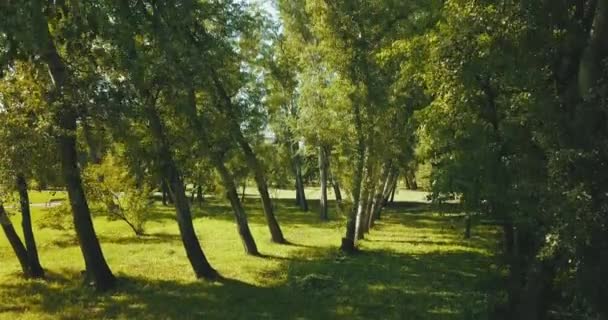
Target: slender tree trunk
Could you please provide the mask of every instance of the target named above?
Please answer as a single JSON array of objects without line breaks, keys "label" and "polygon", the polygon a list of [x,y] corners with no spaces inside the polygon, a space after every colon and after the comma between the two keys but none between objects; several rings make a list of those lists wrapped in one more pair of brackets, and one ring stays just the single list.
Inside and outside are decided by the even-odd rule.
[{"label": "slender tree trunk", "polygon": [[157,147],[157,154],[163,179],[167,184],[169,194],[173,201],[176,210],[178,226],[180,231],[181,238],[188,258],[197,278],[214,279],[218,277],[218,273],[209,263],[204,253],[194,230],[190,208],[181,176],[176,166],[166,138],[162,122],[154,106],[150,106],[147,111],[151,132],[156,141]]},{"label": "slender tree trunk", "polygon": [[160,187],[161,185],[160,192],[161,190],[162,199],[162,201],[161,199],[163,205],[165,206],[169,205],[167,203],[167,198],[166,185],[164,181],[162,181]]},{"label": "slender tree trunk", "polygon": [[295,179],[296,197],[296,202],[300,209],[304,211],[308,211],[308,205],[305,193],[305,188],[303,179],[302,175],[301,158],[298,152],[299,146],[298,148],[297,144],[292,144],[291,149],[292,147],[296,150],[292,150],[293,158],[293,162]]},{"label": "slender tree trunk", "polygon": [[28,263],[30,270],[30,276],[36,278],[44,278],[44,271],[40,263],[34,235],[32,227],[29,198],[26,180],[22,174],[17,174],[16,181],[17,188],[20,198],[20,203],[22,215],[22,226],[24,238],[28,259]]},{"label": "slender tree trunk", "polygon": [[41,0],[33,0],[33,24],[38,36],[40,54],[43,61],[47,64],[55,86],[50,101],[61,103],[61,107],[54,113],[54,121],[60,130],[57,138],[62,174],[66,185],[73,214],[75,230],[78,237],[81,250],[85,260],[87,280],[91,281],[98,290],[106,290],[112,288],[115,283],[115,278],[106,261],[97,238],[82,185],[77,155],[76,142],[77,112],[75,107],[62,99],[65,84],[68,83],[68,70],[56,48],[48,28],[48,22],[43,13]]},{"label": "slender tree trunk", "polygon": [[163,181],[161,185],[162,186],[163,200],[163,204],[167,206],[169,205],[173,205],[174,204],[174,200],[173,199],[170,195],[169,190],[169,186],[166,180],[164,178]]},{"label": "slender tree trunk", "polygon": [[465,218],[465,229],[464,238],[466,239],[470,239],[471,237],[472,220],[471,213],[469,212],[467,212]]},{"label": "slender tree trunk", "polygon": [[241,203],[244,203],[246,194],[246,179],[244,179],[242,186],[241,199]]},{"label": "slender tree trunk", "polygon": [[343,200],[339,182],[336,179],[332,178],[332,183],[334,190],[335,198],[338,203],[342,201]]},{"label": "slender tree trunk", "polygon": [[345,253],[352,253],[356,251],[355,241],[356,239],[356,232],[358,213],[358,205],[361,198],[361,189],[366,158],[365,138],[363,132],[360,105],[356,104],[355,107],[355,123],[357,131],[357,153],[355,159],[355,169],[352,186],[353,206],[347,218],[346,232],[340,247],[341,251]]},{"label": "slender tree trunk", "polygon": [[356,220],[356,240],[364,239],[364,235],[365,225],[367,221],[366,216],[367,212],[366,211],[369,198],[371,183],[373,166],[371,157],[368,156],[364,175],[363,184],[361,188],[361,194],[358,203],[357,213]]},{"label": "slender tree trunk", "polygon": [[326,147],[320,145],[319,150],[319,158],[320,180],[320,219],[323,221],[329,221],[328,213],[327,194],[328,170],[328,159],[327,151]]},{"label": "slender tree trunk", "polygon": [[408,174],[411,185],[411,190],[418,190],[418,187],[416,178],[415,173],[414,171],[410,171],[409,174]]},{"label": "slender tree trunk", "polygon": [[64,110],[70,114],[64,115],[60,121],[62,129],[72,134],[61,134],[58,139],[58,145],[60,149],[60,155],[62,172],[67,188],[69,199],[73,214],[75,228],[85,261],[88,280],[92,282],[98,290],[106,290],[114,287],[115,279],[106,261],[101,249],[93,224],[89,208],[83,188],[80,173],[76,151],[76,119],[75,114],[69,111]]},{"label": "slender tree trunk", "polygon": [[374,183],[370,188],[370,192],[368,194],[368,199],[366,203],[366,206],[364,218],[365,220],[362,221],[362,225],[363,233],[369,233],[370,228],[369,227],[370,225],[369,220],[373,218],[372,213],[373,201],[376,187]]},{"label": "slender tree trunk", "polygon": [[404,178],[406,186],[406,189],[411,190],[413,189],[411,180],[410,179],[408,175],[406,173],[404,177]]},{"label": "slender tree trunk", "polygon": [[30,271],[27,251],[24,245],[15,230],[10,220],[7,215],[5,210],[2,204],[0,204],[0,224],[11,246],[17,257],[22,269],[23,273],[26,277],[30,277]]},{"label": "slender tree trunk", "polygon": [[363,193],[358,205],[356,221],[356,240],[360,240],[364,239],[364,225],[366,220],[366,210],[369,192],[367,187],[363,185]]},{"label": "slender tree trunk", "polygon": [[598,0],[593,21],[593,30],[589,38],[588,45],[585,49],[579,63],[578,78],[578,84],[580,96],[585,97],[591,92],[591,89],[597,86],[600,79],[606,75],[602,74],[604,69],[603,62],[608,55],[608,44],[606,40],[608,37],[608,0]]},{"label": "slender tree trunk", "polygon": [[191,189],[190,202],[192,204],[194,204],[196,192],[197,187],[196,184],[194,184],[192,190]]},{"label": "slender tree trunk", "polygon": [[382,210],[383,206],[384,195],[387,191],[389,182],[391,178],[391,174],[392,168],[391,161],[387,161],[382,168],[380,184],[378,185],[373,201],[371,212],[369,216],[368,229],[370,229],[374,226],[375,220],[379,218],[380,212]]},{"label": "slender tree trunk", "polygon": [[394,203],[394,201],[396,190],[398,186],[398,177],[396,177],[394,183],[394,184],[392,188],[390,199],[390,203]]},{"label": "slender tree trunk", "polygon": [[244,154],[248,167],[252,170],[262,202],[265,216],[269,230],[271,234],[271,238],[273,242],[282,244],[287,243],[284,237],[275,215],[273,207],[269,193],[265,175],[263,168],[246,138],[243,134],[233,114],[234,112],[233,106],[231,101],[215,70],[211,70],[212,79],[217,90],[224,104],[224,109],[219,105],[216,106],[220,111],[229,117],[231,130],[233,135],[236,139]]},{"label": "slender tree trunk", "polygon": [[286,243],[284,236],[274,213],[273,206],[270,197],[264,172],[251,148],[241,135],[241,139],[240,144],[245,154],[245,156],[250,167],[253,170],[256,183],[262,202],[265,216],[269,230],[271,235],[271,239],[274,243],[278,243],[282,244]]},{"label": "slender tree trunk", "polygon": [[246,253],[250,255],[259,255],[258,249],[249,227],[246,214],[239,199],[235,183],[232,176],[228,171],[221,159],[216,159],[214,161],[221,178],[226,191],[226,195],[231,204],[237,225],[237,229],[242,241]]},{"label": "slender tree trunk", "polygon": [[197,202],[199,206],[203,206],[202,205],[204,201],[204,197],[203,193],[202,184],[198,184],[197,189],[197,197],[196,195]]},{"label": "slender tree trunk", "polygon": [[81,121],[82,125],[83,133],[87,146],[88,146],[89,156],[91,163],[96,164],[100,164],[102,160],[102,156],[101,147],[97,141],[95,141],[93,130],[88,121],[85,119]]}]

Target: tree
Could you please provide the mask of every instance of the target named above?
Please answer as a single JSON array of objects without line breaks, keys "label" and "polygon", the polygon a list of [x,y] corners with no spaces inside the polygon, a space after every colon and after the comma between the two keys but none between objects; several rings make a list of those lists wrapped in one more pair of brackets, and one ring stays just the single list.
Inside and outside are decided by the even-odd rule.
[{"label": "tree", "polygon": [[[55,5],[44,6],[39,0],[26,4],[18,4],[12,3],[4,5],[2,9],[3,16],[2,31],[6,34],[11,34],[11,50],[14,55],[9,60],[37,55],[48,68],[51,79],[51,86],[47,103],[51,110],[61,167],[62,176],[66,184],[73,213],[74,223],[83,255],[85,260],[87,280],[99,290],[105,290],[113,287],[115,279],[106,262],[94,230],[89,209],[82,185],[78,164],[75,133],[76,133],[78,111],[74,101],[77,97],[74,85],[77,80],[66,65],[57,48],[54,41],[55,35],[49,31],[49,23],[53,24],[62,19],[56,16],[50,19],[44,14],[62,9]],[[78,30],[79,24],[76,23],[70,26]],[[57,32],[65,31],[60,29],[53,29]],[[25,14],[31,11],[31,17]],[[30,23],[23,24],[23,20]]]}]

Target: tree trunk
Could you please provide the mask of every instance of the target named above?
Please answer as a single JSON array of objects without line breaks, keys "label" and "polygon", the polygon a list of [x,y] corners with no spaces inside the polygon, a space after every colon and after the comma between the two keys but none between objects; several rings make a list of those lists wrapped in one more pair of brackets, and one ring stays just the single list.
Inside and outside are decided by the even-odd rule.
[{"label": "tree trunk", "polygon": [[323,221],[329,221],[328,213],[327,194],[328,170],[328,159],[327,148],[323,146],[319,146],[319,159],[320,181],[320,219]]},{"label": "tree trunk", "polygon": [[194,204],[196,192],[197,187],[196,184],[194,184],[192,190],[191,189],[190,202],[192,204]]},{"label": "tree trunk", "polygon": [[204,197],[203,193],[202,184],[198,184],[197,189],[197,194],[196,199],[199,206],[203,206],[202,205],[204,201]]},{"label": "tree trunk", "polygon": [[161,173],[168,189],[169,194],[172,199],[176,210],[178,226],[180,231],[181,238],[188,258],[197,278],[214,279],[218,277],[218,273],[209,263],[204,253],[194,230],[190,208],[181,176],[174,161],[172,154],[167,141],[162,122],[154,106],[149,106],[147,112],[150,123],[151,133],[156,141],[157,149],[157,156],[159,161]]},{"label": "tree trunk", "polygon": [[608,44],[606,40],[608,37],[608,0],[598,0],[594,15],[592,32],[589,38],[588,45],[585,49],[579,63],[578,78],[578,84],[580,95],[584,98],[592,91],[590,90],[598,85],[598,81],[602,79],[604,70],[603,61],[608,55]]},{"label": "tree trunk", "polygon": [[61,111],[60,120],[60,126],[63,132],[58,138],[58,143],[61,162],[62,174],[67,187],[68,195],[73,214],[75,228],[84,258],[88,277],[98,290],[106,290],[114,287],[115,279],[105,259],[95,232],[89,208],[83,188],[78,163],[76,147],[76,119],[75,112],[68,107]]},{"label": "tree trunk", "polygon": [[360,112],[360,106],[356,105],[355,108],[355,122],[357,129],[358,142],[357,147],[357,154],[355,158],[355,170],[352,187],[353,205],[347,219],[346,231],[345,236],[342,240],[340,250],[345,253],[352,253],[356,251],[356,246],[355,246],[358,211],[358,205],[361,198],[361,189],[363,178],[363,171],[365,166],[366,156],[365,138],[364,138],[362,130],[362,122]]},{"label": "tree trunk", "polygon": [[370,191],[368,194],[368,199],[366,203],[365,215],[364,216],[365,220],[362,221],[362,225],[363,233],[369,233],[370,227],[369,229],[370,224],[369,222],[373,217],[371,213],[372,213],[373,201],[376,187],[375,184],[371,186]]},{"label": "tree trunk", "polygon": [[255,256],[259,255],[258,249],[249,227],[246,214],[239,199],[235,183],[232,176],[228,171],[221,159],[215,159],[214,161],[221,178],[226,191],[226,195],[231,204],[237,225],[237,229],[242,241],[246,253]]},{"label": "tree trunk", "polygon": [[375,220],[379,218],[383,205],[384,196],[387,192],[388,187],[391,179],[391,175],[392,167],[391,161],[387,161],[382,168],[380,184],[379,184],[374,197],[371,212],[369,216],[368,223],[368,229],[370,229],[374,226]]},{"label": "tree trunk", "polygon": [[244,203],[246,194],[246,179],[244,179],[243,182],[242,186],[241,199],[241,203]]},{"label": "tree trunk", "polygon": [[470,239],[471,237],[472,218],[470,212],[467,212],[465,218],[465,229],[464,238],[466,239]]},{"label": "tree trunk", "polygon": [[36,278],[44,278],[44,271],[40,263],[34,235],[32,227],[29,198],[26,180],[22,174],[18,174],[16,178],[16,184],[20,199],[20,203],[22,215],[22,226],[25,244],[27,252],[29,269],[30,269],[30,276]]},{"label": "tree trunk", "polygon": [[287,243],[284,237],[273,210],[273,207],[269,193],[265,175],[263,168],[246,138],[243,134],[236,120],[237,118],[233,115],[234,111],[232,103],[221,82],[218,76],[213,69],[211,71],[212,79],[219,95],[224,104],[224,108],[217,104],[216,107],[229,118],[231,131],[238,143],[244,153],[247,165],[254,174],[254,176],[262,202],[265,216],[269,230],[271,234],[272,242],[282,244]]},{"label": "tree trunk", "polygon": [[415,174],[415,172],[411,171],[409,174],[411,186],[411,190],[418,190],[418,186],[417,181]]},{"label": "tree trunk", "polygon": [[106,290],[112,288],[115,283],[115,278],[106,262],[93,226],[90,212],[82,185],[77,155],[76,142],[77,112],[75,107],[66,101],[62,101],[64,86],[68,81],[68,70],[56,48],[48,28],[48,22],[43,13],[41,0],[34,0],[33,5],[33,23],[38,37],[40,54],[43,60],[48,66],[55,87],[49,100],[62,105],[55,111],[54,120],[59,129],[57,140],[62,173],[67,189],[73,215],[75,229],[85,261],[87,277],[95,286],[99,290]]},{"label": "tree trunk", "polygon": [[169,205],[167,203],[167,197],[166,186],[164,181],[161,182],[161,187],[160,189],[162,197],[162,201],[161,199],[163,205],[165,206]]},{"label": "tree trunk", "polygon": [[399,179],[395,178],[394,184],[392,188],[390,199],[389,201],[391,204],[395,202],[394,201],[396,190],[398,186],[398,180]]},{"label": "tree trunk", "polygon": [[174,204],[174,202],[172,198],[169,193],[169,187],[167,181],[164,179],[163,179],[161,184],[163,201],[163,205],[167,206],[171,204]]},{"label": "tree trunk", "polygon": [[245,154],[250,169],[254,172],[254,176],[256,183],[262,202],[266,220],[271,236],[272,242],[282,244],[287,243],[284,237],[273,210],[273,206],[270,197],[264,172],[251,148],[244,138],[241,133],[240,145]]},{"label": "tree trunk", "polygon": [[292,144],[292,147],[297,150],[292,150],[293,158],[293,162],[295,178],[296,198],[296,202],[300,209],[304,211],[308,211],[308,205],[305,193],[305,188],[302,175],[301,161],[301,157],[298,153],[298,148],[297,144]]},{"label": "tree trunk", "polygon": [[22,269],[23,273],[26,277],[30,277],[30,271],[27,251],[24,245],[15,230],[10,220],[7,215],[5,210],[2,204],[0,204],[0,224],[11,246],[17,257]]},{"label": "tree trunk", "polygon": [[356,224],[356,240],[360,240],[364,239],[364,225],[366,220],[366,209],[367,205],[368,195],[367,187],[363,186],[364,192],[359,202],[357,211]]},{"label": "tree trunk", "polygon": [[90,162],[94,164],[100,164],[102,160],[103,155],[102,154],[101,147],[95,139],[93,131],[89,123],[86,119],[81,120],[82,125],[83,133],[86,143],[88,147],[89,155]]},{"label": "tree trunk", "polygon": [[338,203],[342,201],[343,200],[342,196],[339,182],[334,178],[332,176],[332,183],[334,190],[335,198]]},{"label": "tree trunk", "polygon": [[366,214],[367,206],[369,198],[371,180],[372,172],[372,160],[368,157],[365,171],[363,180],[364,182],[361,188],[361,194],[359,199],[358,204],[355,230],[356,228],[356,240],[360,240],[364,239],[364,235],[365,225],[367,221]]}]

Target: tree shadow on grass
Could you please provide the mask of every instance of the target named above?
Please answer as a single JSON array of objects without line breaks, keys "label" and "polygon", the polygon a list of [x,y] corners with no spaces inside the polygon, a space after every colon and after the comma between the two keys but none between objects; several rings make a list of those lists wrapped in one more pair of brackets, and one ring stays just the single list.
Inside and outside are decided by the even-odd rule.
[{"label": "tree shadow on grass", "polygon": [[[361,253],[350,256],[342,256],[335,247],[315,247],[305,244],[294,244],[297,248],[286,259],[269,254],[265,258],[280,262],[271,267],[254,266],[263,279],[275,277],[281,280],[268,285],[260,285],[229,279],[216,282],[166,280],[136,277],[120,274],[118,286],[114,291],[101,294],[82,286],[80,275],[63,270],[57,273],[49,272],[49,281],[4,281],[0,286],[0,317],[14,317],[25,310],[57,319],[222,319],[441,319],[449,320],[490,319],[488,307],[496,295],[495,285],[501,281],[498,272],[492,268],[494,257],[472,248],[495,246],[492,230],[479,229],[480,237],[464,242],[450,226],[449,218],[430,214],[389,212],[368,237],[375,248],[367,248],[367,243]],[[418,242],[420,246],[440,247],[444,250],[415,254],[401,247],[400,242],[407,236],[409,242]],[[147,239],[136,240],[153,242],[178,241],[175,234],[156,234]],[[462,248],[450,250],[452,244],[457,244]],[[124,243],[131,243],[134,239],[130,237]]]},{"label": "tree shadow on grass", "polygon": [[342,256],[333,249],[321,248],[307,248],[294,255],[293,259],[283,259],[279,272],[287,272],[286,280],[277,285],[266,287],[229,279],[217,282],[191,281],[186,282],[138,278],[120,275],[118,288],[109,293],[99,294],[80,285],[79,276],[74,274],[51,274],[49,282],[31,281],[0,284],[0,288],[8,297],[20,297],[19,303],[7,301],[0,302],[1,312],[17,312],[29,306],[45,314],[61,319],[94,318],[125,319],[415,319],[487,319],[488,303],[487,284],[495,281],[495,276],[488,276],[491,257],[469,252],[437,253],[412,256],[387,250],[366,251],[352,256]]}]

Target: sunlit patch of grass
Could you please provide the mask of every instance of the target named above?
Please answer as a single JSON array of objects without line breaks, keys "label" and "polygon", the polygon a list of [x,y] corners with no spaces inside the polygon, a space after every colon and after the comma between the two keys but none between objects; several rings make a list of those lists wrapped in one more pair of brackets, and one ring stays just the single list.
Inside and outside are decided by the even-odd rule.
[{"label": "sunlit patch of grass", "polygon": [[[219,282],[196,281],[182,247],[172,207],[155,206],[143,237],[136,237],[124,223],[97,216],[95,226],[108,262],[119,279],[118,288],[111,292],[99,294],[81,285],[80,273],[84,266],[73,232],[44,229],[36,229],[42,263],[49,273],[48,281],[20,279],[18,264],[4,236],[0,237],[0,319],[202,319],[486,319],[488,315],[488,300],[494,293],[488,284],[498,280],[493,266],[497,232],[493,226],[476,226],[471,240],[462,239],[462,218],[457,214],[442,214],[423,204],[398,204],[386,210],[381,221],[359,246],[364,250],[360,254],[346,257],[339,254],[338,247],[344,232],[344,218],[333,212],[331,222],[320,222],[313,202],[311,212],[300,212],[288,195],[275,201],[277,215],[285,235],[292,245],[276,245],[271,242],[258,199],[249,196],[245,203],[253,233],[263,257],[250,257],[245,255],[228,205],[223,201],[211,198],[200,208],[194,206],[195,228],[209,260],[227,280]],[[36,228],[46,208],[33,208],[34,224]],[[16,215],[11,218],[18,230],[20,216]]]}]

